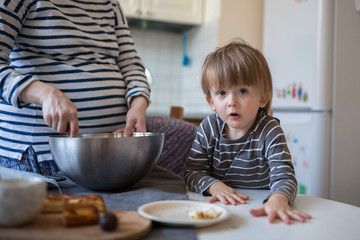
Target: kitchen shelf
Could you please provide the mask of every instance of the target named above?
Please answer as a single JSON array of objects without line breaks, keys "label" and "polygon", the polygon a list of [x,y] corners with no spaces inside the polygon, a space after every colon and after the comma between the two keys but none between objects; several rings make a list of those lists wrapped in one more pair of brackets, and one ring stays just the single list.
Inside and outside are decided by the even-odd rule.
[{"label": "kitchen shelf", "polygon": [[145,20],[159,22],[163,22],[188,25],[201,25],[203,21],[203,10],[204,0],[137,0],[118,0],[121,6],[124,10],[127,19],[132,19]]}]

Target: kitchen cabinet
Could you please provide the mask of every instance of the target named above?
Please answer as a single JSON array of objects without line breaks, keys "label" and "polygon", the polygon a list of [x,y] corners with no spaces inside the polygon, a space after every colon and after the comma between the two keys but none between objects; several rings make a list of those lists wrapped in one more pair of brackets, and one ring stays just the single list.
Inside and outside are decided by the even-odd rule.
[{"label": "kitchen cabinet", "polygon": [[203,0],[118,0],[125,13],[128,18],[149,20],[174,23],[194,25],[198,25],[202,24],[203,18]]},{"label": "kitchen cabinet", "polygon": [[220,16],[218,20],[218,46],[221,46],[227,43],[230,39],[235,38],[240,38],[251,44],[253,46],[261,50],[262,48],[262,40],[263,18],[263,8],[264,0],[254,0],[250,1],[246,0],[224,0],[219,3],[222,5],[217,7],[220,9]]}]

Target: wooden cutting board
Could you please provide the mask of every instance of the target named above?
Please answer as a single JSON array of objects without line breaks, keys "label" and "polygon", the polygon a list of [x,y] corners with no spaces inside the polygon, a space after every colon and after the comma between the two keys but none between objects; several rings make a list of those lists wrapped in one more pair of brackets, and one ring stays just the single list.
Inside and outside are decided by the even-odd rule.
[{"label": "wooden cutting board", "polygon": [[63,222],[62,215],[60,214],[40,214],[30,223],[21,227],[8,228],[0,227],[0,239],[4,239],[9,240],[13,239],[20,240],[24,239],[31,240],[46,240],[50,239],[55,240],[89,240],[93,239],[100,240],[113,240],[117,239],[122,240],[133,240],[138,239],[148,234],[151,228],[151,221],[141,216],[136,211],[127,211],[114,210],[110,211],[117,215],[119,224],[117,229],[111,232],[107,232],[101,229],[100,225],[94,225],[71,227],[66,227]]}]

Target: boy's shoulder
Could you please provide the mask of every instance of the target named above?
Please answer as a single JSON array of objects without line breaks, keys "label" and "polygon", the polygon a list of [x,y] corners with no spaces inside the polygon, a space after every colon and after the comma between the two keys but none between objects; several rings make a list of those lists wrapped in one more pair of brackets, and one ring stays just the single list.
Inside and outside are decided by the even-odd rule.
[{"label": "boy's shoulder", "polygon": [[217,113],[212,113],[214,114],[211,114],[207,116],[202,120],[201,125],[206,126],[222,126],[224,123],[218,115]]},{"label": "boy's shoulder", "polygon": [[261,134],[262,136],[265,132],[265,135],[270,132],[275,135],[283,132],[282,128],[281,128],[279,119],[276,118],[265,113],[260,113],[258,116],[256,123],[254,126],[253,132],[256,134]]},{"label": "boy's shoulder", "polygon": [[200,127],[204,132],[209,133],[212,135],[219,135],[222,130],[224,126],[224,123],[218,115],[217,113],[212,113],[214,114],[209,115],[203,119],[200,125]]}]

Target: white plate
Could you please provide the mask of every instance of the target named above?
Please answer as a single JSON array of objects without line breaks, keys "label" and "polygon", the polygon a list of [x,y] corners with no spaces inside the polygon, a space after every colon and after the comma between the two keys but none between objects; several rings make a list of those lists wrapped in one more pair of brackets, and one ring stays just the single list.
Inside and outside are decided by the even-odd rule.
[{"label": "white plate", "polygon": [[[159,201],[150,203],[143,205],[138,208],[138,213],[142,216],[151,220],[172,226],[189,226],[200,227],[209,226],[218,223],[227,219],[231,214],[225,209],[221,207],[214,204],[207,203],[195,201],[169,200],[171,201]],[[208,209],[213,208],[220,215],[216,218],[212,219],[193,219],[189,217],[189,213],[196,210],[205,211],[210,210]]]}]

